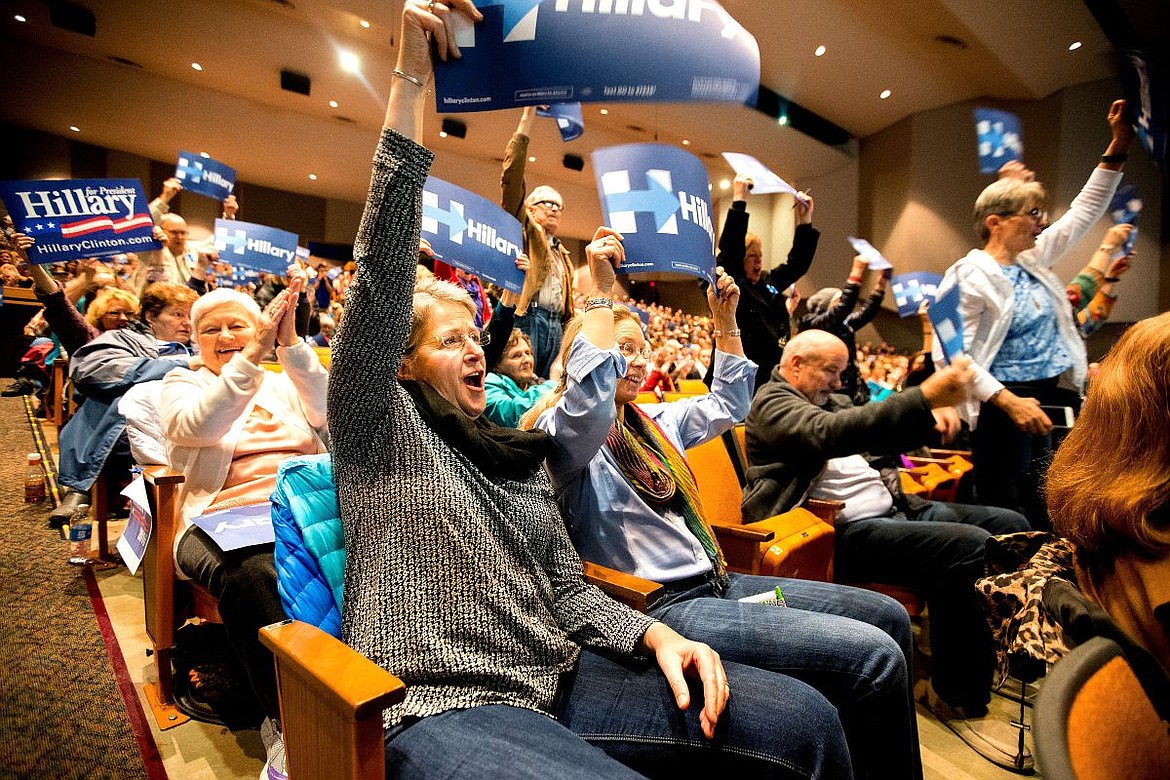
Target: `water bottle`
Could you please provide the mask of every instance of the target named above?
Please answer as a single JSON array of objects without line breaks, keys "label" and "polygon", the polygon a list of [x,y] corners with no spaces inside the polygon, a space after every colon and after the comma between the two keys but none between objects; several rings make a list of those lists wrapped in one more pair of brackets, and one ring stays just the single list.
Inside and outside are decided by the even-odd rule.
[{"label": "water bottle", "polygon": [[84,565],[91,562],[90,552],[92,525],[88,517],[90,506],[83,503],[78,506],[70,520],[69,527],[69,554],[68,563],[74,565]]},{"label": "water bottle", "polygon": [[43,501],[46,496],[45,479],[40,454],[34,452],[27,455],[28,460],[26,473],[24,503],[38,503]]}]

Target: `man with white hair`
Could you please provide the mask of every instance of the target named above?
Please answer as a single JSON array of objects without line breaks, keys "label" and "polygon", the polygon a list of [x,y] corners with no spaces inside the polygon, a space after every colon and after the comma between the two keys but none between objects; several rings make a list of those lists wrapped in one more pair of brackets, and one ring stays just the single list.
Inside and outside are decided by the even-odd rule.
[{"label": "man with white hair", "polygon": [[535,115],[535,107],[529,106],[524,109],[518,126],[506,149],[501,179],[503,208],[520,220],[524,231],[524,250],[530,259],[530,266],[515,310],[515,325],[531,339],[537,376],[547,376],[560,348],[562,337],[562,324],[573,316],[572,284],[574,268],[569,251],[556,237],[564,202],[559,192],[547,185],[540,185],[527,195],[524,177],[531,126]]}]

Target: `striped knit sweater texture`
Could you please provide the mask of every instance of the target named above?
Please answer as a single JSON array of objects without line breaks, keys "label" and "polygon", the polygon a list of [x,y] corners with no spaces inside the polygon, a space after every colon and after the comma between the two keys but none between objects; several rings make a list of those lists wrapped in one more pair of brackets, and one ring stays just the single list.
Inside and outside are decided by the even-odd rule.
[{"label": "striped knit sweater texture", "polygon": [[408,394],[395,379],[409,330],[421,218],[421,191],[434,154],[391,130],[384,130],[375,157],[368,201],[354,249],[358,277],[347,293],[347,311],[334,341],[327,413],[347,555],[342,640],[409,684],[405,702],[386,711],[385,724],[391,726],[403,718],[490,704],[508,704],[548,713],[555,698],[560,675],[574,668],[580,646],[629,655],[652,620],[615,602],[582,579],[580,559],[573,548],[543,468],[523,481],[489,478],[424,424]]}]

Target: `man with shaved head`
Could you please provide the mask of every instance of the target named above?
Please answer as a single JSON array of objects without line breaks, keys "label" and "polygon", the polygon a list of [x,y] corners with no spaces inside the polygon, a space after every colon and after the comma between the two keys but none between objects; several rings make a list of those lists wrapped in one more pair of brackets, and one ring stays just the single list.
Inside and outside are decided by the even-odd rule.
[{"label": "man with shaved head", "polygon": [[[835,576],[842,582],[880,582],[922,589],[927,599],[933,675],[927,705],[972,748],[1001,767],[1016,768],[1017,736],[1007,724],[987,719],[995,657],[991,634],[982,613],[973,582],[984,575],[984,547],[988,536],[1030,529],[1024,516],[1007,509],[926,501],[902,493],[896,458],[901,453],[922,446],[933,429],[952,435],[959,424],[952,406],[965,400],[972,373],[967,358],[960,358],[921,384],[880,402],[855,406],[850,398],[836,393],[851,356],[844,342],[828,332],[809,329],[789,340],[769,382],[756,393],[745,425],[749,465],[743,508],[745,520],[758,520],[790,510],[809,497],[843,502],[836,520]],[[1030,755],[1020,759],[1030,767]]]}]

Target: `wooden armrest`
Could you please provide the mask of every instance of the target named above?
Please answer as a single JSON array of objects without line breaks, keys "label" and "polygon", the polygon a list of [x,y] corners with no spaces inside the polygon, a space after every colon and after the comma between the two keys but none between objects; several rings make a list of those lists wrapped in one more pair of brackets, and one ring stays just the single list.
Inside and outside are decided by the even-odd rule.
[{"label": "wooden armrest", "polygon": [[175,470],[165,465],[149,465],[143,467],[143,474],[147,482],[152,485],[174,485],[183,483],[185,479],[183,473]]},{"label": "wooden armrest", "polygon": [[898,470],[904,473],[915,477],[926,476],[929,472],[925,466],[917,466],[912,468],[902,467]]},{"label": "wooden armrest", "polygon": [[587,582],[596,586],[608,595],[634,609],[645,612],[664,596],[664,587],[659,583],[586,561],[583,565],[584,575]]},{"label": "wooden armrest", "polygon": [[945,459],[957,455],[969,461],[971,460],[972,455],[971,451],[931,448],[930,451],[932,456]]},{"label": "wooden armrest", "polygon": [[837,513],[844,509],[845,504],[843,502],[828,500],[809,498],[800,506],[830,525],[835,524]]},{"label": "wooden armrest", "polygon": [[259,629],[260,640],[275,655],[288,776],[301,780],[339,778],[350,780],[383,780],[385,776],[382,714],[385,708],[402,701],[407,693],[403,682],[342,642],[314,626],[298,621],[289,620]]},{"label": "wooden armrest", "polygon": [[943,458],[924,457],[916,456],[905,456],[907,460],[911,462],[916,467],[923,467],[929,464],[936,464],[945,469],[950,467],[952,463],[949,459]]}]

